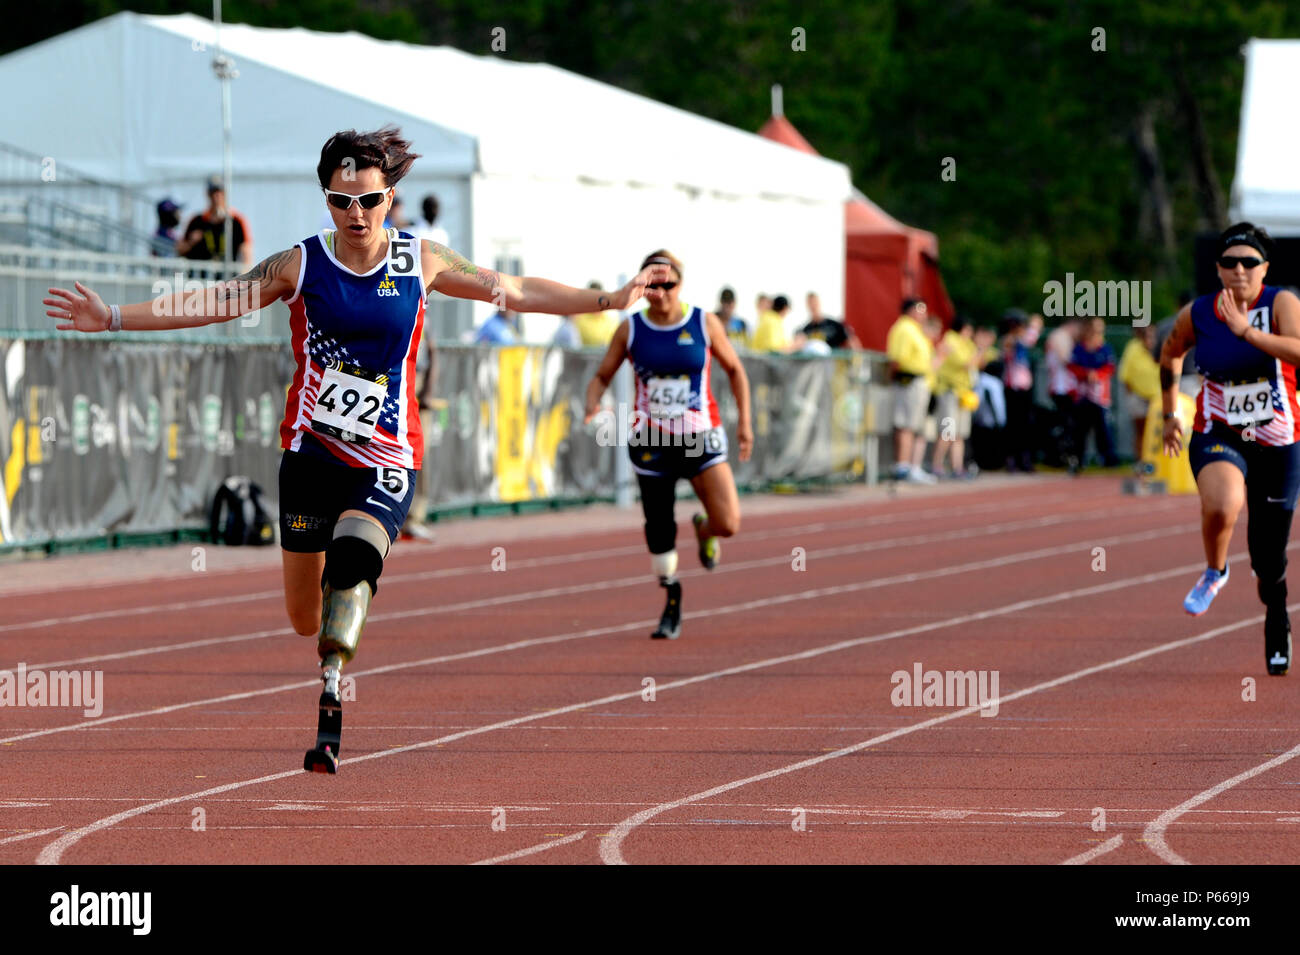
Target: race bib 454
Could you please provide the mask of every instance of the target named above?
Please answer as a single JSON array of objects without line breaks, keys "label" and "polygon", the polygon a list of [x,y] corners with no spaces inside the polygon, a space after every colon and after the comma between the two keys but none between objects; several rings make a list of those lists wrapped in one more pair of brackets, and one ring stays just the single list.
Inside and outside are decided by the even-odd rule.
[{"label": "race bib 454", "polygon": [[652,418],[683,418],[690,407],[692,395],[689,377],[684,375],[675,377],[650,377],[647,383],[649,414]]}]

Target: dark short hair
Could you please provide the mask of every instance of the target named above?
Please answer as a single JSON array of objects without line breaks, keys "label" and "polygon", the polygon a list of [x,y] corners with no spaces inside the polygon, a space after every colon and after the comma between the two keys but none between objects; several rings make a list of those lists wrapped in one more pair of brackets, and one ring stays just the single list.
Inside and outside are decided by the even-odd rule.
[{"label": "dark short hair", "polygon": [[902,306],[902,312],[905,313],[909,312],[915,306],[922,303],[922,300],[914,297],[908,297],[903,299]]},{"label": "dark short hair", "polygon": [[723,304],[734,304],[735,300],[735,292],[729,287],[723,287],[719,294],[719,301]]},{"label": "dark short hair", "polygon": [[332,136],[323,146],[317,169],[318,179],[322,189],[327,189],[334,172],[351,158],[355,171],[377,167],[382,173],[386,187],[392,187],[406,175],[414,161],[420,155],[410,152],[411,143],[402,138],[400,128],[394,125],[387,125],[373,132],[359,133],[355,130],[341,131]]},{"label": "dark short hair", "polygon": [[963,314],[957,314],[952,320],[950,328],[953,332],[959,333],[971,324],[970,320]]},{"label": "dark short hair", "polygon": [[427,222],[432,223],[436,221],[440,208],[438,199],[435,195],[431,194],[424,197],[422,201],[422,210],[424,218]]},{"label": "dark short hair", "polygon": [[783,295],[778,295],[773,300],[772,305],[773,311],[780,312],[789,307],[789,301],[787,297]]}]

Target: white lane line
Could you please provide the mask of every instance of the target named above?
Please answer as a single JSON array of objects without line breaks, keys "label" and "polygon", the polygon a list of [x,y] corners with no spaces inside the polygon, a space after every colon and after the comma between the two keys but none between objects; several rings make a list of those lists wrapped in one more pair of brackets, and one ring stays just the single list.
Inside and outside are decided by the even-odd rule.
[{"label": "white lane line", "polygon": [[[900,738],[922,730],[980,712],[981,706],[974,705],[913,724],[831,752],[717,786],[710,789],[651,807],[625,819],[600,841],[600,857],[605,864],[626,864],[621,851],[622,843],[633,829],[662,814],[754,783],[761,782],[808,768]],[[1255,625],[1263,621],[1263,616],[1259,615],[1191,637],[1173,641],[1065,675],[1000,697],[991,703],[998,706],[1093,675],[1156,655],[1202,642],[1249,625]],[[1128,585],[1148,582],[1150,578],[1168,576],[1168,572],[1131,580]]]},{"label": "white lane line", "polygon": [[264,776],[251,780],[239,781],[212,788],[196,793],[155,801],[144,806],[134,807],[96,821],[86,826],[68,833],[43,848],[36,860],[36,864],[57,864],[60,856],[65,849],[87,835],[152,810],[213,795],[252,785],[298,776],[305,772],[299,769]]},{"label": "white lane line", "polygon": [[1300,754],[1300,744],[1291,750],[1224,781],[1194,796],[1183,803],[1162,813],[1148,824],[1144,831],[1144,844],[1167,864],[1190,865],[1188,861],[1170,849],[1165,840],[1165,830],[1184,813],[1214,798],[1239,784],[1291,760]]},{"label": "white lane line", "polygon": [[[951,518],[954,508],[950,505],[913,510],[893,510],[894,502],[868,500],[847,504],[853,508],[876,506],[891,507],[890,513],[850,519],[774,528],[763,531],[746,532],[746,540],[760,540],[800,532],[862,526],[873,526],[936,518]],[[78,584],[79,591],[192,579],[194,571],[181,571],[173,573],[160,574]],[[562,555],[558,558],[533,558],[519,562],[517,566],[543,566],[550,562],[590,559],[598,560],[623,554],[645,553],[642,545]],[[470,573],[481,569],[481,564],[394,575],[388,580],[413,580]],[[590,538],[591,530],[518,539],[510,542],[522,546],[536,543],[544,546],[559,541]],[[66,584],[36,588],[0,588],[0,599],[12,596],[32,597],[52,592],[66,597]],[[832,500],[827,503],[791,511],[775,511],[759,515],[757,519],[789,515],[798,516],[845,508],[845,502]],[[269,568],[262,564],[205,571],[205,580],[237,574],[265,574]],[[1006,510],[1005,501],[995,501],[963,506],[960,513],[967,514]],[[1032,498],[1034,507],[1074,498],[1070,495],[1052,494]],[[428,553],[408,551],[400,548],[394,551],[393,560],[405,563]],[[470,549],[475,545],[451,543],[440,547],[439,552],[453,553]],[[15,626],[0,626],[0,632]],[[267,591],[277,597],[281,591]]]},{"label": "white lane line", "polygon": [[[263,590],[244,594],[235,594],[160,604],[144,604],[59,617],[44,617],[19,624],[0,624],[0,633],[12,630],[31,630],[85,623],[89,621],[179,612],[283,598],[282,590]],[[808,557],[831,557],[871,550],[876,551],[897,547],[912,547],[959,538],[982,537],[1059,524],[1065,524],[1113,515],[1113,507],[1095,511],[1031,518],[1027,520],[933,534],[922,534],[907,538],[886,538],[882,541],[860,543],[813,553]],[[645,546],[608,548],[608,550],[552,557],[529,557],[509,563],[512,569],[528,569],[585,560],[604,560],[608,557],[645,554]],[[447,568],[384,576],[385,586],[474,573],[484,573],[487,565],[485,561],[472,567]],[[729,573],[787,563],[790,555],[779,555],[724,565],[711,573]],[[50,669],[117,658],[110,655],[27,665],[27,670]],[[206,643],[199,641],[129,652],[134,656],[173,650],[186,650]],[[815,524],[798,526],[779,531],[780,537],[811,533],[837,525]],[[614,581],[601,581],[583,586],[629,586],[644,580],[639,576],[618,578]],[[512,599],[523,600],[555,595],[555,590],[538,590],[512,595]],[[682,572],[679,577],[693,577],[706,572],[696,569]],[[750,542],[763,537],[763,531],[745,536]],[[576,592],[576,587],[569,587],[563,593]],[[1170,509],[1168,504],[1152,510]],[[265,633],[283,633],[283,628]],[[485,602],[471,602],[472,608]]]},{"label": "white lane line", "polygon": [[[912,546],[972,537],[982,537],[1051,525],[1110,516],[1113,512],[1109,509],[1069,516],[1053,516],[965,530],[862,543],[808,552],[805,559],[814,560],[869,551],[873,552],[899,546]],[[487,608],[510,603],[587,593],[593,590],[645,585],[646,576],[636,575],[599,581],[483,598],[458,603],[369,615],[368,623]],[[287,626],[244,634],[203,639],[46,663],[26,664],[27,672],[62,668],[250,640],[290,634]],[[772,557],[724,564],[712,571],[697,569],[683,571],[677,576],[684,578],[740,572],[761,567],[786,565],[791,556],[783,554]],[[232,601],[223,599],[216,601],[200,601],[150,608],[135,608],[132,612],[185,609]],[[1090,542],[1103,547],[1119,539],[1113,539]],[[1181,528],[1174,528],[1168,533],[1179,533]]]},{"label": "white lane line", "polygon": [[1120,834],[1085,852],[1063,861],[1061,865],[1083,865],[1100,856],[1119,848],[1123,841],[1123,835]]},{"label": "white lane line", "polygon": [[30,832],[4,838],[0,838],[0,845],[17,842],[50,834],[57,832],[65,828],[64,825],[52,828]]},{"label": "white lane line", "polygon": [[[1076,543],[951,566],[776,596],[684,614],[686,621],[848,593],[923,581],[927,582],[942,577],[1079,552],[1081,544]],[[653,626],[656,620],[643,621],[515,641],[510,643],[382,666],[348,673],[357,677],[387,673],[604,635],[619,633]],[[1,738],[0,745],[59,733],[78,731],[131,719],[149,717],[191,708],[252,698],[316,686],[319,680],[283,684],[261,689],[196,700],[62,725]],[[1177,534],[1179,529],[1162,528],[1093,541],[1098,546],[1110,546]],[[447,611],[456,605],[447,607],[374,615],[368,622]],[[1201,565],[1184,565],[1153,579],[1196,571]],[[1103,592],[1117,586],[1109,584],[1083,590],[1077,593]],[[1037,606],[1037,601],[1030,601],[1023,606]],[[493,603],[491,599],[472,603]],[[235,638],[214,638],[214,642]],[[585,592],[591,588],[577,588]]]},{"label": "white lane line", "polygon": [[[282,597],[282,590],[278,589],[160,604],[142,605],[0,625],[0,633],[36,629],[103,619],[191,610],[234,603],[247,603]],[[951,517],[951,508],[934,508],[913,514],[894,514],[837,522],[825,522],[746,533],[747,542],[833,529],[844,529],[863,524],[897,523],[918,517]],[[611,557],[636,555],[646,553],[643,544],[515,560],[509,562],[512,569],[524,569],[587,561],[602,561]],[[389,574],[384,577],[386,586],[482,573],[486,562],[431,570]],[[1005,511],[1005,503],[992,502],[963,510],[966,514],[992,510]],[[58,667],[80,662],[93,662],[99,658],[30,665],[27,670]],[[245,568],[239,572],[265,572],[265,568]],[[194,573],[165,579],[193,579]],[[39,591],[22,591],[21,596],[29,596]],[[131,580],[132,585],[143,581]]]},{"label": "white lane line", "polygon": [[[796,653],[752,662],[658,685],[659,692],[796,661],[807,660],[824,654],[991,618],[1038,606],[1144,584],[1200,569],[1200,562],[1142,576],[1021,601],[989,610],[965,614],[876,635],[843,641]],[[420,750],[585,709],[641,698],[642,687],[633,690],[497,722],[428,740],[342,760],[341,766]],[[87,835],[112,827],[118,823],[175,803],[198,799],[265,782],[296,776],[301,771],[296,770],[233,783],[188,795],[161,800],[128,809],[67,833],[44,848],[37,859],[38,864],[58,864],[63,852]],[[918,724],[917,729],[980,709],[973,707],[956,714]],[[1156,648],[1123,660],[1139,659],[1164,648]],[[820,762],[836,754],[828,754],[809,763]],[[1010,700],[1026,693],[1022,692],[1002,699]],[[1204,635],[1186,642],[1210,638]],[[400,669],[407,665],[397,665],[388,669]],[[1225,628],[1223,633],[1243,624]],[[1246,623],[1259,622],[1261,616]]]},{"label": "white lane line", "polygon": [[511,853],[471,863],[471,865],[493,865],[510,861],[530,855],[546,851],[553,848],[581,840],[588,830],[583,830],[574,834]]}]

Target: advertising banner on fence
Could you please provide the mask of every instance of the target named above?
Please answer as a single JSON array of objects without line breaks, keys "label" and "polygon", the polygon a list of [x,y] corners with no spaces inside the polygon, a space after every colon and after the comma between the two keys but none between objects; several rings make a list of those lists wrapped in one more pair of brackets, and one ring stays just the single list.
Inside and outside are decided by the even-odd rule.
[{"label": "advertising banner on fence", "polygon": [[[272,504],[278,499],[279,428],[293,365],[289,347],[126,343],[103,339],[0,340],[0,544],[27,543],[116,532],[146,532],[205,526],[212,495],[226,477],[243,474],[262,486]],[[600,353],[520,346],[493,349],[456,345],[438,349],[426,460],[429,499],[432,507],[613,495],[616,456],[628,453],[607,435],[626,432],[583,423],[586,388],[600,361]],[[756,441],[753,458],[742,464],[734,454],[737,408],[726,377],[714,384],[739,484],[752,484],[861,472],[862,448],[870,423],[864,355],[797,360],[750,354],[743,359],[750,380]],[[631,412],[617,407],[611,390],[605,406],[617,415]]]}]

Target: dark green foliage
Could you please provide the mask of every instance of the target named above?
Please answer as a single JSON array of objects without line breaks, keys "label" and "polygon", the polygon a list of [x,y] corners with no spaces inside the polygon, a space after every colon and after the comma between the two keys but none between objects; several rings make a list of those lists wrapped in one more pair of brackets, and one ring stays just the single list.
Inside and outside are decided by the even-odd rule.
[{"label": "dark green foliage", "polygon": [[[1152,279],[1160,313],[1190,281],[1192,237],[1220,221],[1233,175],[1243,73],[1240,49],[1249,37],[1300,36],[1300,4],[1281,0],[1247,3],[1230,0],[1023,0],[1009,4],[1000,0],[822,0],[815,4],[713,0],[649,3],[635,0],[303,0],[229,0],[224,15],[229,22],[364,32],[381,38],[455,46],[468,52],[550,63],[745,129],[756,130],[769,114],[769,86],[783,83],[787,116],[820,152],[849,164],[857,185],[897,218],[938,233],[948,287],[959,306],[986,321],[1010,303],[1039,308],[1042,284],[1067,272],[1093,280]],[[190,11],[210,17],[211,4],[189,0],[52,0],[11,10],[0,50],[16,49],[123,8],[153,13]],[[1154,139],[1156,165],[1141,175],[1135,136],[1144,116]],[[615,116],[592,116],[591,136],[621,135],[633,147],[641,131],[623,129]],[[1153,214],[1162,194],[1173,226],[1166,247]],[[956,161],[956,181],[939,176],[946,156]],[[496,27],[504,28],[505,52],[491,50]],[[1096,28],[1105,29],[1105,52],[1094,50]],[[795,28],[803,29],[804,52],[793,50]],[[1193,135],[1198,114],[1204,137],[1200,151]],[[1198,176],[1198,154],[1212,173]],[[1206,179],[1217,179],[1217,205]],[[510,103],[492,104],[506,118]]]}]

